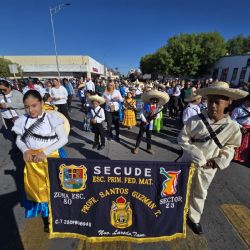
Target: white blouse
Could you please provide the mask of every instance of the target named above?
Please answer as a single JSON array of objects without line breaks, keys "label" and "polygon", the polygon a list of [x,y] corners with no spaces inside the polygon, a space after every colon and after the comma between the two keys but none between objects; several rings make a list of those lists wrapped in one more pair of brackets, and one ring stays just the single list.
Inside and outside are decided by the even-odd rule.
[{"label": "white blouse", "polygon": [[[115,111],[118,111],[119,109],[119,102],[123,102],[123,99],[120,93],[120,91],[116,90],[114,90],[111,94],[105,91],[103,95],[103,96],[106,100],[105,110],[109,112],[110,112],[110,106],[113,105],[115,106]],[[116,101],[112,98],[114,98],[117,97],[119,98],[118,101]]]},{"label": "white blouse", "polygon": [[31,136],[26,137],[25,144],[21,139],[22,135],[25,133],[25,129],[27,129],[38,120],[41,116],[37,118],[28,118],[27,114],[21,116],[16,120],[12,129],[17,135],[17,140],[16,142],[18,147],[23,153],[28,150],[34,150],[43,149],[45,154],[48,155],[65,145],[68,141],[68,137],[64,131],[64,120],[58,117],[52,113],[46,113],[43,122],[33,131],[36,135],[43,136],[56,136],[56,138],[47,140],[39,139],[35,137]]},{"label": "white blouse", "polygon": [[54,99],[53,104],[56,105],[65,104],[67,103],[68,93],[65,87],[63,86],[61,86],[58,88],[53,87],[51,90],[51,97],[54,98],[60,98],[60,99],[55,101]]}]

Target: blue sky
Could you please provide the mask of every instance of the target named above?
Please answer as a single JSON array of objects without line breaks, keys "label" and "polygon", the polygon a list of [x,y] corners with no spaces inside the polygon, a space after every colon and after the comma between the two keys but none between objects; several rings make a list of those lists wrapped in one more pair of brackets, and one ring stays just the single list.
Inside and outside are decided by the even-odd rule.
[{"label": "blue sky", "polygon": [[[218,31],[227,39],[239,34],[250,35],[250,0],[244,0],[140,0],[65,0],[72,4],[64,9],[54,17],[57,43],[58,54],[71,55],[89,55],[101,62],[111,67],[117,67],[124,73],[133,68],[138,67],[141,56],[153,52],[166,43],[167,39],[174,35],[184,33]],[[54,54],[52,39],[52,34],[49,13],[49,6],[55,6],[66,1],[44,0],[0,0],[0,32],[1,36],[0,43],[0,55],[45,55]]]}]

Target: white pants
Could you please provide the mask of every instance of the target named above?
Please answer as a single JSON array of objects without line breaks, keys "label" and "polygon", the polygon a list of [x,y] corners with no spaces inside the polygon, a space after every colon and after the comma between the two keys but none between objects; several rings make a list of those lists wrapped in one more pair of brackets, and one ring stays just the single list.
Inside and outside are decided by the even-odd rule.
[{"label": "white pants", "polygon": [[188,216],[192,222],[193,221],[195,223],[199,223],[202,213],[203,213],[204,205],[207,195],[207,191],[214,177],[217,170],[218,169],[206,169],[199,167],[194,174],[192,182],[192,186],[189,199],[189,212]]}]

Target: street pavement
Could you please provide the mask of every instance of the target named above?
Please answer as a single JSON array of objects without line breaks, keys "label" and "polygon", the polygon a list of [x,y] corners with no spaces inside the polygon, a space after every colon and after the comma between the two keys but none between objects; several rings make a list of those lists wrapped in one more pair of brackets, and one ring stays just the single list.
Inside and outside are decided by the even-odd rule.
[{"label": "street pavement", "polygon": [[[250,170],[249,166],[240,165],[234,162],[225,171],[218,171],[214,180],[210,187],[201,222],[204,230],[204,235],[200,236],[194,235],[188,227],[187,230],[187,238],[168,242],[137,244],[118,242],[100,244],[85,244],[83,241],[74,239],[48,239],[48,234],[44,233],[41,219],[24,219],[24,211],[20,204],[22,185],[23,162],[21,157],[13,157],[9,152],[12,147],[8,136],[3,135],[3,127],[0,132],[0,226],[0,250],[17,250],[22,249],[29,250],[44,249],[57,250],[106,249],[132,249],[141,250],[190,249],[213,249],[223,250],[240,249],[238,250],[250,249],[250,190],[249,186],[250,174]],[[163,161],[172,161],[176,159],[180,150],[177,144],[176,139],[180,129],[180,125],[179,120],[165,119],[165,124],[162,131],[152,136],[154,155],[151,155],[146,152],[146,146],[145,139],[141,144],[141,148],[138,155],[132,155],[131,150],[134,146],[136,137],[139,130],[137,127],[130,130],[123,128],[121,130],[121,142],[107,141],[105,149],[101,151],[96,150],[92,150],[92,143],[94,136],[91,132],[84,132],[82,122],[83,118],[83,114],[80,110],[80,104],[76,98],[73,102],[72,114],[70,113],[74,126],[70,136],[68,145],[65,148],[70,158],[124,160]],[[238,205],[235,209],[234,205]]]}]

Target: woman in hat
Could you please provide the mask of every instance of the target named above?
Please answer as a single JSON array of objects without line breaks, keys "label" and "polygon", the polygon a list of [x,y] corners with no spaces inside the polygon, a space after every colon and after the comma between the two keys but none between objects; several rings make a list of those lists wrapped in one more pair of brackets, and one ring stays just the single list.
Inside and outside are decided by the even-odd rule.
[{"label": "woman in hat", "polygon": [[208,111],[204,110],[201,114],[191,117],[184,126],[178,137],[178,143],[182,148],[183,152],[182,156],[177,160],[180,162],[192,162],[198,167],[193,177],[192,186],[192,191],[190,195],[189,208],[187,223],[196,234],[201,234],[202,232],[200,221],[203,211],[208,189],[218,169],[222,170],[228,167],[234,156],[234,148],[241,146],[241,138],[242,138],[239,126],[228,114],[225,114],[225,109],[227,109],[233,100],[244,98],[248,93],[238,89],[231,89],[227,83],[223,82],[215,82],[209,87],[200,89],[196,91],[196,94],[203,96],[207,96],[208,100]]},{"label": "woman in hat", "polygon": [[17,135],[16,144],[23,154],[24,162],[25,160],[24,177],[24,187],[27,199],[24,200],[23,204],[25,208],[25,214],[26,218],[38,217],[40,213],[42,215],[44,223],[44,230],[48,232],[49,223],[48,222],[48,194],[47,185],[45,181],[48,178],[46,169],[47,167],[47,157],[59,157],[58,149],[64,146],[68,141],[68,136],[70,128],[67,119],[61,114],[56,111],[44,112],[42,98],[39,92],[35,90],[29,90],[24,94],[23,101],[27,113],[21,116],[16,120],[12,129]]},{"label": "woman in hat", "polygon": [[169,101],[169,97],[167,93],[158,91],[156,90],[152,90],[145,92],[142,96],[142,100],[143,100],[145,105],[144,105],[142,114],[141,115],[141,121],[139,133],[137,137],[135,148],[132,151],[132,153],[136,154],[139,152],[139,148],[144,132],[146,132],[147,150],[148,154],[154,154],[154,152],[151,148],[151,137],[153,126],[153,122],[157,117],[162,110],[164,105]]},{"label": "woman in hat", "polygon": [[130,92],[128,92],[123,104],[124,114],[123,122],[123,126],[128,127],[128,129],[130,129],[135,126],[136,126],[136,118],[135,114],[136,106],[136,102],[132,97],[132,93]]},{"label": "woman in hat", "polygon": [[244,104],[239,107],[234,109],[231,118],[237,122],[240,125],[242,133],[242,142],[240,147],[236,149],[235,154],[234,160],[241,162],[245,162],[249,156],[250,140],[250,95],[248,95],[244,100]]},{"label": "woman in hat", "polygon": [[93,148],[92,146],[93,149],[98,148],[96,149],[100,150],[104,149],[105,145],[105,142],[104,129],[102,124],[105,120],[105,114],[104,109],[99,105],[103,105],[105,103],[105,99],[104,98],[97,95],[93,95],[88,97],[88,103],[89,101],[92,105],[91,110],[91,117],[90,122],[93,128],[93,131],[95,135],[94,139]]},{"label": "woman in hat", "polygon": [[189,118],[196,115],[200,114],[200,109],[199,105],[201,101],[202,96],[196,94],[194,90],[192,92],[189,96],[185,98],[185,102],[188,103],[189,103],[186,108],[183,112],[182,119],[183,124],[185,125]]}]

